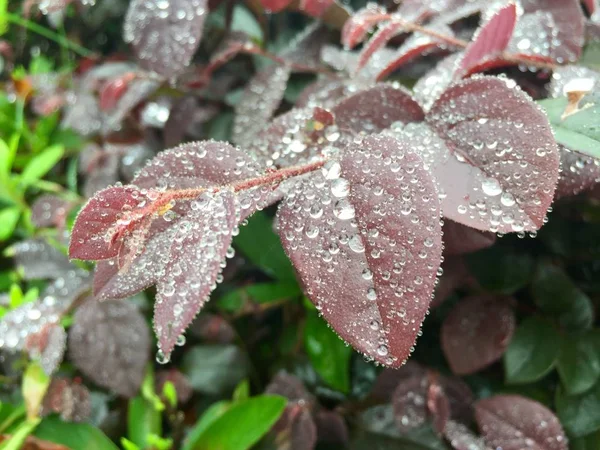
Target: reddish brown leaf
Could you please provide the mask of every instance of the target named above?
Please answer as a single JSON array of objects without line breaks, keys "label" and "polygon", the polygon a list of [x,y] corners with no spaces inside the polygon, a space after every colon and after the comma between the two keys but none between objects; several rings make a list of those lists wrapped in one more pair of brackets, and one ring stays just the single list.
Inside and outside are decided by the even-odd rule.
[{"label": "reddish brown leaf", "polygon": [[386,46],[389,41],[395,36],[401,34],[404,30],[402,23],[397,21],[392,20],[379,27],[377,31],[368,42],[364,45],[360,55],[357,67],[357,71],[364,67],[373,54],[378,50]]},{"label": "reddish brown leaf", "polygon": [[353,48],[361,42],[377,23],[387,19],[386,9],[374,3],[369,3],[366,7],[353,14],[346,22],[342,30],[341,42],[347,48]]},{"label": "reddish brown leaf", "polygon": [[482,438],[477,436],[466,426],[458,422],[451,420],[447,422],[443,432],[444,436],[450,444],[455,450],[492,450],[486,446]]},{"label": "reddish brown leaf", "polygon": [[27,337],[26,346],[28,352],[31,358],[38,361],[46,374],[50,376],[57,371],[63,360],[66,345],[67,335],[64,328],[60,325],[52,323],[46,325],[38,332]]},{"label": "reddish brown leaf", "polygon": [[318,18],[322,16],[332,5],[336,0],[300,0],[300,9],[310,16]]},{"label": "reddish brown leaf", "polygon": [[108,81],[100,88],[99,99],[100,110],[107,111],[113,109],[117,104],[119,100],[127,90],[129,82],[131,82],[136,76],[135,72],[130,72]]},{"label": "reddish brown leaf", "polygon": [[427,377],[419,376],[415,376],[407,379],[399,384],[395,390],[393,395],[392,402],[397,425],[401,432],[405,433],[426,423],[428,416],[428,411],[427,396],[429,384]]},{"label": "reddish brown leaf", "polygon": [[74,314],[73,323],[69,330],[69,353],[71,361],[79,370],[96,383],[118,394],[128,397],[135,396],[140,387],[144,374],[150,348],[150,333],[144,317],[133,304],[123,301],[102,302],[89,298]]},{"label": "reddish brown leaf", "polygon": [[55,227],[60,228],[64,226],[65,222],[71,203],[57,196],[49,194],[45,194],[37,198],[32,207],[31,216],[31,220],[34,225],[38,227]]},{"label": "reddish brown leaf", "polygon": [[316,424],[318,441],[328,443],[341,445],[345,447],[348,445],[349,439],[349,434],[348,427],[341,414],[323,409],[320,409],[314,418]]},{"label": "reddish brown leaf", "polygon": [[431,308],[435,308],[442,304],[447,298],[451,294],[457,289],[468,283],[472,277],[463,259],[458,256],[446,256],[444,251],[444,260],[441,267],[443,271],[442,276],[440,277],[435,289],[434,298],[431,304]]},{"label": "reddish brown leaf", "polygon": [[291,401],[308,403],[312,407],[315,402],[314,398],[306,388],[301,380],[294,376],[283,371],[279,371],[271,381],[265,390],[265,393],[283,396],[284,397]]},{"label": "reddish brown leaf", "polygon": [[444,254],[446,256],[460,255],[477,251],[492,246],[496,240],[496,235],[488,232],[484,232],[468,227],[447,219],[444,222],[443,230]]},{"label": "reddish brown leaf", "polygon": [[569,150],[563,146],[559,146],[561,165],[561,172],[555,195],[556,199],[568,196],[575,195],[588,190],[600,183],[600,160]]},{"label": "reddish brown leaf", "polygon": [[515,317],[508,299],[499,298],[491,296],[473,296],[462,300],[453,308],[444,321],[441,331],[441,347],[454,374],[463,375],[474,373],[488,366],[501,358],[511,340],[515,327]]},{"label": "reddish brown leaf", "polygon": [[223,344],[232,343],[235,339],[237,335],[235,329],[230,325],[228,321],[216,314],[206,313],[202,313],[195,319],[190,328],[190,332],[194,335],[209,343],[216,343]]},{"label": "reddish brown leaf", "polygon": [[450,417],[450,403],[443,389],[437,381],[435,381],[430,383],[427,392],[427,407],[433,419],[432,421],[433,427],[437,432],[438,434],[442,434]]},{"label": "reddish brown leaf", "polygon": [[91,413],[91,400],[89,391],[80,381],[76,381],[65,378],[54,378],[51,382],[43,401],[42,406],[41,415],[44,416],[55,413],[60,415],[63,420],[73,422],[83,422],[89,420]]},{"label": "reddish brown leaf", "polygon": [[437,193],[428,173],[423,169],[422,162],[406,143],[382,136],[369,136],[362,141],[348,146],[340,161],[331,161],[309,179],[299,181],[278,211],[279,231],[284,247],[296,269],[308,295],[335,330],[358,350],[386,365],[400,366],[408,356],[428,307],[441,257],[440,227],[437,208]]},{"label": "reddish brown leaf", "polygon": [[23,240],[10,248],[14,258],[15,264],[22,272],[25,279],[54,279],[59,278],[73,272],[77,269],[59,249],[49,244],[46,240],[41,239]]},{"label": "reddish brown leaf", "polygon": [[425,120],[437,134],[436,136],[423,128],[411,131],[416,145],[422,146],[422,156],[433,172],[443,192],[442,209],[445,217],[483,231],[517,232],[535,230],[542,226],[548,208],[552,201],[559,171],[559,157],[557,147],[547,117],[513,81],[490,77],[477,77],[454,85],[445,91],[432,108]]},{"label": "reddish brown leaf", "polygon": [[178,76],[189,63],[199,44],[202,34],[204,22],[208,9],[206,0],[135,0],[130,3],[125,19],[124,30],[124,40],[133,44],[138,58],[144,67],[166,77]]},{"label": "reddish brown leaf", "polygon": [[470,43],[465,50],[455,73],[455,78],[459,78],[471,73],[473,67],[481,65],[483,61],[487,61],[497,59],[506,48],[511,40],[517,20],[517,5],[512,1],[497,10],[493,14],[483,25],[479,27]]},{"label": "reddish brown leaf", "polygon": [[487,444],[493,448],[501,448],[505,450],[521,450],[525,448],[533,450],[567,450],[567,439],[559,421],[551,411],[541,404],[533,400],[516,395],[498,395],[486,399],[480,400],[475,404],[476,418],[477,422]]}]

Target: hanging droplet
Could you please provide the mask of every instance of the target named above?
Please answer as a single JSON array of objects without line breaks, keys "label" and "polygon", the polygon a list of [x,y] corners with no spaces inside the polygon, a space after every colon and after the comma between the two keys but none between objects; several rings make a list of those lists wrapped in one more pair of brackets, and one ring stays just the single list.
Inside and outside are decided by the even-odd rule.
[{"label": "hanging droplet", "polygon": [[170,360],[170,358],[164,354],[162,350],[158,350],[156,354],[156,360],[158,364],[167,364]]}]

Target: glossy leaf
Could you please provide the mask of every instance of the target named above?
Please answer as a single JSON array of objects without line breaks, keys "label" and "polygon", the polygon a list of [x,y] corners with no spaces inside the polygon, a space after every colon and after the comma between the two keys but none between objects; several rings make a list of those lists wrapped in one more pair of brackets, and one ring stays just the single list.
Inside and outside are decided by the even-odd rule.
[{"label": "glossy leaf", "polygon": [[571,436],[579,437],[587,435],[600,429],[600,383],[596,383],[590,390],[578,395],[569,395],[561,389],[557,390],[556,401],[556,406],[557,414],[566,430]]},{"label": "glossy leaf", "polygon": [[[299,181],[292,194],[288,196],[278,212],[280,234],[284,247],[296,269],[308,295],[337,333],[361,352],[387,365],[400,366],[409,354],[428,306],[441,256],[441,233],[436,202],[437,192],[419,157],[403,142],[383,136],[372,136],[347,148],[340,162],[332,161],[310,179]],[[369,167],[369,179],[378,179],[376,186],[367,181],[363,169]],[[396,246],[398,235],[406,245]],[[357,228],[351,226],[351,219],[355,219]],[[378,205],[376,214],[373,210],[373,205]]]},{"label": "glossy leaf", "polygon": [[500,447],[506,450],[519,450],[525,448],[540,450],[568,450],[567,439],[559,421],[551,411],[542,405],[532,400],[517,395],[499,395],[478,401],[475,405],[475,414],[478,425],[487,443],[494,448]]},{"label": "glossy leaf", "polygon": [[43,420],[37,428],[34,433],[37,437],[51,442],[55,442],[67,446],[72,450],[117,450],[118,448],[102,431],[89,424],[77,424],[65,422],[55,417],[50,417]]},{"label": "glossy leaf", "polygon": [[125,18],[124,31],[124,40],[133,44],[137,55],[144,67],[166,77],[179,75],[189,63],[199,44],[202,34],[204,21],[208,11],[207,1],[203,0],[170,0],[166,1],[152,0],[136,0],[131,2]]},{"label": "glossy leaf", "polygon": [[315,313],[309,313],[304,328],[304,347],[315,370],[328,385],[342,392],[348,392],[350,385],[350,359],[352,351],[327,325],[324,321],[319,318]]},{"label": "glossy leaf", "polygon": [[357,67],[358,70],[365,66],[368,61],[375,52],[381,48],[385,47],[390,40],[395,36],[400,34],[406,29],[401,22],[392,20],[381,25],[378,29],[364,46],[361,51]]},{"label": "glossy leaf", "polygon": [[500,359],[504,353],[512,337],[515,327],[515,318],[507,298],[506,299],[489,296],[473,296],[462,300],[452,309],[445,319],[441,331],[441,345],[453,373],[461,375],[470,374],[476,372]]},{"label": "glossy leaf", "polygon": [[429,139],[429,149],[421,152],[425,161],[431,168],[445,195],[442,201],[442,209],[444,216],[463,224],[485,231],[515,232],[535,230],[542,226],[546,212],[552,201],[559,171],[559,155],[547,118],[524,93],[517,88],[514,82],[497,78],[482,77],[469,79],[448,88],[436,102],[427,116],[427,123],[438,135],[431,137],[422,130],[417,131],[418,139]]},{"label": "glossy leaf", "polygon": [[585,333],[572,336],[564,339],[562,345],[560,354],[557,363],[557,369],[565,390],[570,395],[582,393],[589,389],[597,382],[600,377],[600,335],[595,331],[590,331]]},{"label": "glossy leaf", "polygon": [[561,338],[557,331],[550,323],[532,316],[520,324],[513,337],[504,356],[506,378],[509,383],[526,383],[535,381],[543,377],[554,367],[559,356]]},{"label": "glossy leaf", "polygon": [[126,397],[133,397],[141,385],[150,348],[150,339],[149,330],[144,318],[138,310],[130,303],[119,301],[101,303],[94,299],[88,299],[75,313],[72,326],[69,330],[69,356],[75,366],[96,383]]},{"label": "glossy leaf", "polygon": [[342,32],[341,41],[346,48],[352,48],[359,44],[366,36],[373,27],[379,22],[383,20],[386,12],[384,8],[375,3],[371,3],[364,8],[354,13],[348,21],[344,25]]}]

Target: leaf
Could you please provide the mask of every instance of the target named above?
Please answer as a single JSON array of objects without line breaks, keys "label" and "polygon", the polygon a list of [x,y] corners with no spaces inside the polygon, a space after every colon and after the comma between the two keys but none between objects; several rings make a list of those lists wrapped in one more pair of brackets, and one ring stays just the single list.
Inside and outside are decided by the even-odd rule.
[{"label": "leaf", "polygon": [[497,245],[490,248],[486,249],[467,255],[466,259],[468,267],[479,283],[485,289],[495,293],[512,294],[529,284],[533,277],[535,268],[534,261],[531,256],[525,253],[517,252],[509,248]]},{"label": "leaf", "polygon": [[578,0],[529,0],[522,3],[524,13],[519,19],[508,48],[510,52],[518,54],[549,57],[560,64],[574,62],[579,58],[584,41],[584,17]]},{"label": "leaf", "polygon": [[460,255],[470,253],[490,247],[496,242],[496,235],[490,233],[484,232],[462,225],[451,220],[445,220],[443,228],[444,256]]},{"label": "leaf", "polygon": [[596,448],[600,445],[600,433],[595,432],[585,436],[569,440],[570,445],[573,450],[592,450]]},{"label": "leaf", "polygon": [[488,445],[494,448],[501,448],[505,450],[519,450],[525,448],[551,450],[567,450],[567,439],[559,421],[551,411],[539,403],[517,395],[499,395],[478,401],[475,405],[475,415],[477,423]]},{"label": "leaf", "polygon": [[300,0],[300,9],[307,14],[312,17],[318,18],[324,15],[329,8],[335,3],[338,3],[334,0]]},{"label": "leaf", "polygon": [[429,385],[427,377],[418,375],[410,377],[400,383],[393,392],[392,402],[396,424],[401,433],[405,433],[412,429],[419,427],[425,424],[428,418],[427,394]]},{"label": "leaf", "polygon": [[96,383],[126,397],[133,397],[139,389],[143,378],[150,345],[149,330],[143,316],[132,304],[123,301],[101,302],[89,298],[75,313],[72,325],[69,330],[69,356],[75,366]]},{"label": "leaf", "polygon": [[237,223],[237,210],[233,193],[229,191],[222,191],[219,195],[202,194],[194,202],[190,212],[185,217],[180,224],[169,253],[169,261],[165,267],[165,271],[158,283],[154,314],[154,328],[159,341],[160,350],[168,358],[178,339],[189,325],[207,300],[217,281],[218,276],[222,269],[222,262],[231,244],[233,231]]},{"label": "leaf", "polygon": [[14,206],[16,207],[11,207],[5,208],[0,211],[0,241],[4,241],[9,239],[13,234],[13,232],[16,227],[20,217],[21,217],[21,208]]},{"label": "leaf", "polygon": [[[240,229],[239,235],[235,237],[234,242],[235,246],[252,262],[257,265],[269,275],[279,280],[295,283],[296,278],[291,264],[281,246],[281,242],[273,230],[272,222],[266,214],[262,212],[258,212],[248,220],[248,224]],[[264,298],[262,295],[255,296],[259,302]],[[261,294],[263,291],[254,293]]]},{"label": "leaf", "polygon": [[551,324],[541,319],[530,317],[520,324],[513,337],[504,356],[506,378],[508,383],[516,384],[533,382],[543,377],[552,370],[559,356],[561,337]]},{"label": "leaf", "polygon": [[468,75],[474,72],[478,66],[485,66],[491,63],[496,59],[499,59],[511,40],[517,21],[517,4],[511,1],[507,4],[494,11],[489,19],[477,29],[471,41],[464,51],[455,74],[455,78],[460,78]]},{"label": "leaf", "polygon": [[59,249],[51,245],[45,239],[32,239],[30,240],[24,240],[11,247],[11,254],[15,261],[15,265],[22,271],[24,279],[54,279],[66,275],[71,271],[78,270]]},{"label": "leaf", "polygon": [[187,435],[183,445],[182,450],[190,450],[198,448],[198,441],[209,426],[210,426],[228,410],[230,409],[232,403],[225,401],[218,401],[209,406]]},{"label": "leaf", "polygon": [[557,363],[557,369],[566,393],[570,395],[578,394],[584,392],[592,387],[597,382],[600,377],[600,334],[595,331],[590,331],[585,333],[572,336],[565,337],[563,341],[560,354]]},{"label": "leaf", "polygon": [[563,146],[559,145],[561,164],[561,171],[558,185],[556,190],[555,197],[557,199],[568,196],[576,195],[592,188],[600,182],[600,160],[586,156],[578,152],[571,151]]},{"label": "leaf", "polygon": [[65,223],[67,215],[71,206],[70,202],[51,194],[44,194],[36,199],[31,208],[31,223],[37,227],[60,227]]},{"label": "leaf", "polygon": [[592,157],[597,159],[600,158],[600,130],[594,125],[596,119],[600,113],[600,93],[596,90],[581,99],[581,104],[584,105],[579,111],[563,119],[562,117],[568,103],[568,99],[564,96],[558,98],[541,100],[537,102],[544,109],[553,128],[556,140],[559,143],[570,149]]},{"label": "leaf", "polygon": [[137,396],[129,400],[128,404],[127,419],[127,435],[130,440],[140,448],[147,448],[148,444],[148,437],[152,434],[161,436],[161,415],[151,402],[141,396]]},{"label": "leaf", "polygon": [[56,324],[48,324],[42,328],[40,332],[27,336],[26,346],[30,356],[34,360],[38,361],[46,374],[50,376],[57,371],[63,360],[64,354],[66,347],[67,335],[64,327]]},{"label": "leaf", "polygon": [[235,404],[221,416],[212,423],[199,438],[197,448],[202,449],[241,450],[248,450],[266,433],[282,414],[287,401],[282,397],[263,395]]},{"label": "leaf", "polygon": [[290,66],[272,65],[257,73],[248,83],[239,102],[236,106],[232,137],[233,142],[240,145],[247,145],[258,132],[264,129],[282,101],[290,74]]},{"label": "leaf", "polygon": [[600,429],[600,383],[596,383],[592,388],[584,393],[577,395],[569,395],[565,393],[563,389],[558,389],[556,397],[556,406],[557,414],[561,422],[570,436],[579,437],[587,435]]},{"label": "leaf", "polygon": [[542,226],[547,210],[551,203],[559,172],[559,155],[548,121],[527,95],[517,88],[514,81],[490,77],[477,77],[455,84],[445,91],[435,103],[426,118],[427,123],[437,134],[438,138],[418,129],[416,138],[428,145],[419,151],[431,169],[445,196],[442,201],[443,216],[483,231],[515,232],[536,230]]},{"label": "leaf", "polygon": [[233,389],[248,373],[248,362],[246,357],[235,345],[203,345],[193,347],[185,353],[182,365],[182,371],[188,378],[190,385],[196,390],[206,394],[213,395],[223,394]]},{"label": "leaf", "polygon": [[208,12],[208,6],[206,0],[135,0],[130,3],[125,19],[124,30],[124,40],[133,44],[137,56],[144,67],[166,77],[178,76],[188,65],[200,42],[205,18]]},{"label": "leaf", "polygon": [[35,421],[40,415],[42,403],[50,382],[50,378],[39,364],[35,363],[29,363],[24,371],[22,383],[22,394],[26,407],[28,421]]},{"label": "leaf", "polygon": [[383,136],[370,136],[347,147],[340,161],[333,160],[326,164],[321,172],[298,182],[278,210],[278,229],[284,248],[292,261],[307,294],[336,332],[359,351],[385,365],[398,366],[408,357],[431,298],[441,255],[441,232],[438,214],[436,190],[420,159],[404,142]]},{"label": "leaf", "polygon": [[378,29],[363,47],[360,54],[356,70],[358,71],[366,65],[368,61],[373,55],[376,52],[380,49],[385,47],[390,40],[396,36],[406,31],[403,23],[398,21],[391,20],[391,21],[386,22],[381,26]]},{"label": "leaf", "polygon": [[[43,443],[29,436],[40,422],[40,419],[30,419],[20,423],[16,428],[12,436],[0,436],[0,448],[3,450],[40,450],[37,445]],[[64,450],[64,448],[51,447],[50,449],[42,449],[45,450]]]},{"label": "leaf", "polygon": [[413,94],[415,98],[426,112],[430,109],[434,103],[453,81],[453,75],[460,60],[461,53],[455,53],[444,58],[440,62],[417,81],[413,88]]},{"label": "leaf", "polygon": [[43,401],[41,416],[47,416],[54,413],[59,414],[62,419],[69,422],[84,422],[90,420],[92,406],[92,402],[89,390],[79,381],[75,381],[65,378],[53,378],[48,389]]},{"label": "leaf", "polygon": [[117,450],[118,448],[103,432],[89,424],[78,424],[65,422],[55,417],[50,417],[43,420],[37,428],[34,434],[41,439],[62,444],[73,450]]},{"label": "leaf", "polygon": [[276,13],[283,11],[291,2],[293,0],[260,0],[260,2],[267,12]]},{"label": "leaf", "polygon": [[243,308],[247,301],[251,301],[260,304],[269,303],[300,296],[302,292],[294,277],[294,282],[274,283],[259,283],[250,285],[233,291],[220,298],[218,302],[219,306],[225,310],[233,312]]},{"label": "leaf", "polygon": [[464,375],[474,373],[488,366],[501,358],[511,340],[515,327],[515,319],[514,314],[507,299],[490,296],[472,296],[461,300],[448,314],[444,320],[441,330],[441,345],[452,372],[458,375]]},{"label": "leaf", "polygon": [[323,380],[331,387],[345,393],[349,391],[350,385],[350,373],[349,368],[352,351],[327,325],[327,324],[314,313],[308,313],[304,329],[304,346],[313,367]]},{"label": "leaf", "polygon": [[341,41],[345,47],[349,49],[354,47],[364,40],[366,36],[373,28],[377,23],[386,19],[386,12],[385,8],[373,2],[353,14],[345,23],[342,29]]},{"label": "leaf", "polygon": [[64,148],[60,145],[54,145],[46,149],[41,153],[33,157],[29,162],[23,171],[19,179],[20,184],[24,187],[28,187],[36,181],[40,179],[58,163],[62,158],[64,154]]},{"label": "leaf", "polygon": [[300,402],[310,404],[315,404],[315,399],[306,388],[301,380],[293,375],[289,374],[284,371],[279,371],[273,378],[265,389],[265,394],[270,394],[279,395],[286,398],[292,402]]},{"label": "leaf", "polygon": [[573,282],[560,268],[548,263],[541,263],[538,267],[532,286],[532,293],[535,304],[546,313],[557,317],[561,326],[573,331],[585,330],[592,326],[594,319],[594,310],[590,298],[576,286]]},{"label": "leaf", "polygon": [[450,443],[455,450],[488,450],[483,439],[483,438],[476,436],[469,428],[462,424],[454,421],[448,421],[444,430],[444,436]]}]

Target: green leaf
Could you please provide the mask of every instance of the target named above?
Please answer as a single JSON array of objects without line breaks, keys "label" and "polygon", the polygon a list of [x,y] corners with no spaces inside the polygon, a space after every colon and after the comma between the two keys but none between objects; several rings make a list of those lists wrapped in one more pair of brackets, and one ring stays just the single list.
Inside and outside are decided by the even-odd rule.
[{"label": "green leaf", "polygon": [[545,111],[552,126],[557,143],[561,144],[572,150],[576,151],[595,158],[600,158],[600,127],[598,124],[600,116],[600,92],[594,92],[585,96],[580,102],[580,110],[563,119],[562,116],[568,104],[568,100],[566,96],[550,99],[539,100],[538,103]]},{"label": "green leaf", "polygon": [[50,378],[44,371],[41,366],[36,362],[30,362],[27,367],[23,375],[22,386],[22,393],[26,407],[28,420],[32,420],[38,417],[43,399],[50,383]]},{"label": "green leaf", "polygon": [[285,398],[278,396],[264,395],[248,399],[234,405],[210,425],[199,438],[196,444],[190,448],[197,450],[248,450],[265,435],[282,414],[287,402]]},{"label": "green leaf", "polygon": [[182,364],[182,369],[194,389],[206,394],[219,395],[225,393],[231,393],[237,384],[248,375],[248,362],[246,356],[235,345],[202,345],[193,347],[185,353]]},{"label": "green leaf", "polygon": [[588,435],[580,437],[575,439],[571,439],[569,443],[571,450],[596,450],[600,449],[600,431],[596,431]]},{"label": "green leaf", "polygon": [[268,274],[279,280],[292,281],[296,280],[295,274],[292,265],[284,251],[279,238],[273,230],[272,219],[267,216],[264,212],[258,212],[248,219],[248,224],[240,229],[239,235],[234,239],[234,243],[249,260],[261,268]]},{"label": "green leaf", "polygon": [[121,444],[124,450],[142,450],[141,448],[134,443],[123,437],[121,437]]},{"label": "green leaf", "polygon": [[567,395],[562,388],[557,391],[556,404],[557,415],[565,429],[571,436],[578,437],[587,435],[600,429],[600,383],[597,383],[593,388],[582,394],[576,395]]},{"label": "green leaf", "polygon": [[21,213],[20,207],[10,207],[4,209],[0,211],[0,241],[8,240],[11,236],[19,220]]},{"label": "green leaf", "polygon": [[40,422],[41,419],[35,418],[23,422],[17,427],[10,438],[6,441],[0,444],[0,450],[20,450],[27,437],[33,432]]},{"label": "green leaf", "polygon": [[574,330],[581,330],[591,328],[594,318],[594,312],[592,303],[588,296],[578,288],[560,268],[548,263],[541,263],[538,267],[532,285],[532,292],[534,301],[539,308],[546,313],[558,317],[560,325],[567,329]]},{"label": "green leaf", "polygon": [[199,439],[206,430],[231,407],[231,403],[227,401],[221,401],[213,404],[207,409],[196,424],[192,428],[187,436],[182,448],[182,450],[193,450],[198,444]]},{"label": "green leaf", "polygon": [[235,403],[240,401],[247,400],[250,396],[250,386],[249,382],[246,378],[245,380],[241,381],[238,385],[234,391],[232,398]]},{"label": "green leaf", "polygon": [[54,145],[49,147],[38,155],[31,159],[21,174],[20,181],[21,185],[25,187],[29,186],[36,181],[40,179],[60,161],[64,153],[64,147],[61,145]]},{"label": "green leaf", "polygon": [[238,289],[228,293],[218,300],[219,306],[225,310],[233,312],[239,310],[249,298],[257,303],[270,303],[281,300],[300,296],[302,292],[300,288],[296,282],[285,282],[283,283],[261,283],[255,284]]},{"label": "green leaf", "polygon": [[9,305],[11,309],[14,309],[20,306],[23,302],[23,293],[21,287],[17,284],[16,283],[11,286],[9,293]]},{"label": "green leaf", "polygon": [[552,370],[558,358],[560,350],[561,337],[553,326],[548,322],[538,318],[532,317],[522,322],[516,331],[508,347],[504,357],[506,379],[508,383],[526,383],[535,381],[543,377]]},{"label": "green leaf", "polygon": [[595,70],[600,70],[600,41],[595,40],[591,40],[586,45],[580,58],[577,64],[589,67]]},{"label": "green leaf", "polygon": [[177,407],[177,394],[176,389],[174,385],[171,381],[166,381],[163,386],[162,394],[164,398],[168,401],[172,409]]},{"label": "green leaf", "polygon": [[8,20],[7,16],[8,0],[0,0],[0,36],[4,34],[8,29]]},{"label": "green leaf", "polygon": [[580,335],[566,337],[563,341],[560,355],[557,364],[557,369],[562,382],[565,389],[568,394],[576,394],[584,392],[589,389],[597,382],[600,377],[600,330],[594,330]]},{"label": "green leaf", "polygon": [[209,137],[215,140],[222,141],[229,141],[230,139],[233,125],[234,115],[233,113],[228,111],[220,114],[211,121],[209,127]]},{"label": "green leaf", "polygon": [[161,434],[161,415],[151,402],[141,396],[138,396],[129,400],[127,421],[128,431],[128,436],[129,440],[141,448],[145,448],[149,445],[148,438],[150,434]]},{"label": "green leaf", "polygon": [[507,294],[511,294],[524,287],[531,281],[535,267],[534,262],[530,255],[523,253],[517,253],[511,249],[498,244],[492,247],[467,255],[466,260],[471,271],[481,286],[485,289],[492,292]]},{"label": "green leaf", "polygon": [[350,388],[350,377],[349,368],[352,349],[338,337],[334,331],[330,329],[326,322],[315,313],[308,312],[304,332],[304,343],[306,351],[315,370],[328,385],[342,392],[347,393]]},{"label": "green leaf", "polygon": [[52,442],[64,445],[73,450],[118,450],[118,448],[102,431],[89,424],[64,422],[55,416],[50,416],[42,421],[34,433],[36,437]]}]

